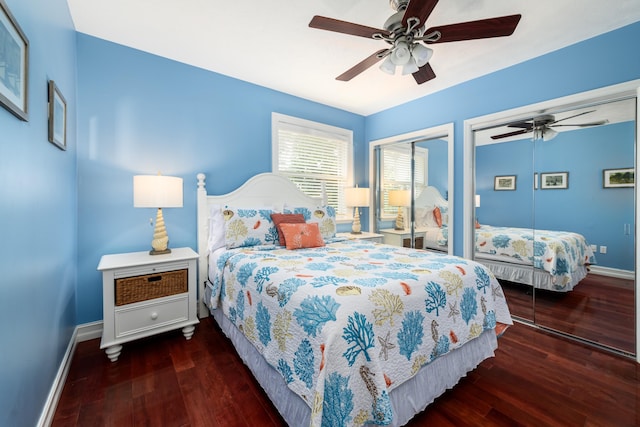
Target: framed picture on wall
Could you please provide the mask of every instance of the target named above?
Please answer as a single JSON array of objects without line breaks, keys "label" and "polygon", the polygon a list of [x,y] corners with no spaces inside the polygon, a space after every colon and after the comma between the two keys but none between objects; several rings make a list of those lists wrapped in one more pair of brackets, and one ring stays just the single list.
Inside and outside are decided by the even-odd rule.
[{"label": "framed picture on wall", "polygon": [[540,189],[568,189],[568,172],[555,172],[551,173],[540,173]]},{"label": "framed picture on wall", "polygon": [[48,97],[49,101],[48,116],[48,140],[62,150],[66,150],[66,110],[67,108],[65,99],[53,80],[48,81]]},{"label": "framed picture on wall", "polygon": [[494,191],[516,190],[516,175],[510,175],[506,176],[495,176],[494,181]]},{"label": "framed picture on wall", "polygon": [[4,0],[0,0],[0,104],[15,116],[24,121],[28,121],[28,40],[10,12]]},{"label": "framed picture on wall", "polygon": [[613,169],[603,170],[603,188],[615,188],[634,187],[635,181],[634,168],[625,168],[623,169]]}]

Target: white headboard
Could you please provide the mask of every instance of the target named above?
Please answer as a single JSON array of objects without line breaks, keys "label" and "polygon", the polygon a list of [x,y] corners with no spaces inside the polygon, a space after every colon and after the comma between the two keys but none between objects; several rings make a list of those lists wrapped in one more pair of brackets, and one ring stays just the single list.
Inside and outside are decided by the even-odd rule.
[{"label": "white headboard", "polygon": [[198,180],[197,197],[197,240],[199,259],[199,314],[200,318],[208,316],[208,310],[202,302],[208,274],[208,259],[209,218],[210,206],[215,205],[232,205],[244,207],[267,206],[282,207],[285,203],[291,206],[303,206],[314,207],[325,204],[326,197],[324,193],[320,199],[309,197],[300,191],[296,185],[286,177],[273,173],[264,173],[253,176],[237,189],[227,194],[219,195],[207,195],[205,183],[205,174],[201,173],[196,175]]},{"label": "white headboard", "polygon": [[418,197],[415,202],[415,207],[426,207],[438,205],[448,205],[448,203],[436,188],[432,186],[427,186]]}]

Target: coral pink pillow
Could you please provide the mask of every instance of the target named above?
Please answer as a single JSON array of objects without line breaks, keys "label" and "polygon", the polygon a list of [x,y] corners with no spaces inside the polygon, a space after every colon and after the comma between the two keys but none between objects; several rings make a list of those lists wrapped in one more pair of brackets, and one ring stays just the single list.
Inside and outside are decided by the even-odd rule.
[{"label": "coral pink pillow", "polygon": [[283,232],[285,239],[287,250],[319,247],[325,246],[325,243],[320,232],[320,230],[317,223],[282,223],[280,226]]},{"label": "coral pink pillow", "polygon": [[442,227],[442,219],[441,212],[439,208],[440,207],[435,207],[433,211],[433,214],[438,227]]},{"label": "coral pink pillow", "polygon": [[284,234],[281,229],[281,224],[286,223],[305,223],[305,219],[303,214],[292,214],[272,213],[271,218],[276,227],[278,233],[279,241],[280,246],[285,246],[286,244],[285,238]]}]

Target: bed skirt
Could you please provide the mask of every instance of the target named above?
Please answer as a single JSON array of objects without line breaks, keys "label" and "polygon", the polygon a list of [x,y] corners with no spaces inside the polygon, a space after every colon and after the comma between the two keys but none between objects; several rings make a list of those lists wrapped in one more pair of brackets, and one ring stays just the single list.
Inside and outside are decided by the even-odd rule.
[{"label": "bed skirt", "polygon": [[[460,379],[486,359],[494,356],[494,350],[498,347],[495,331],[487,330],[479,337],[425,366],[410,380],[393,389],[390,394],[394,415],[392,426],[403,426],[418,413],[422,411],[440,395],[457,384]],[[308,426],[310,422],[311,409],[301,398],[287,387],[282,377],[262,356],[256,349],[228,318],[218,309],[210,311],[223,332],[232,342],[242,360],[249,368],[285,421],[291,426]]]},{"label": "bed skirt", "polygon": [[571,282],[567,284],[564,288],[560,289],[553,284],[551,274],[544,270],[534,268],[529,264],[518,264],[486,258],[483,254],[476,254],[475,261],[482,263],[490,269],[496,278],[522,284],[531,285],[536,288],[545,290],[567,292],[572,290],[588,273],[587,266],[581,266],[571,273]]}]

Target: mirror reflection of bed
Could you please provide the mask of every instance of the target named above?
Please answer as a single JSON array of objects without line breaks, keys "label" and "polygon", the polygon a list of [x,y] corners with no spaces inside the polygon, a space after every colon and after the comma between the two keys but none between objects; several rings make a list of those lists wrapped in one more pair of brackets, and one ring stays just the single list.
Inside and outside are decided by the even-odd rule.
[{"label": "mirror reflection of bed", "polygon": [[[474,211],[482,227],[476,231],[475,258],[489,266],[501,283],[513,315],[525,321],[631,355],[635,354],[635,239],[631,230],[635,228],[634,187],[606,188],[604,181],[604,170],[635,167],[635,95],[619,100],[600,104],[585,101],[583,107],[547,107],[557,119],[575,116],[563,123],[586,123],[595,125],[559,127],[553,138],[543,138],[528,134],[496,140],[490,137],[509,131],[518,131],[522,126],[506,127],[508,120],[474,132],[475,154],[475,192],[481,196],[482,204]],[[566,243],[552,244],[567,253],[576,252],[587,261],[583,271],[568,279],[549,283],[550,274],[558,265],[543,273],[541,267],[548,261],[553,250],[541,253],[549,231],[578,234],[586,240],[580,249]],[[536,243],[528,246],[529,251],[536,247],[535,255],[511,250],[504,235],[513,236],[493,227],[515,227],[530,235],[519,240]],[[513,188],[503,189],[494,187],[495,176],[514,176]],[[572,272],[582,267],[564,260],[559,268]],[[498,257],[506,254],[520,258],[507,261]],[[483,253],[478,245],[492,247]],[[539,113],[537,109],[531,111],[531,120]]]}]

